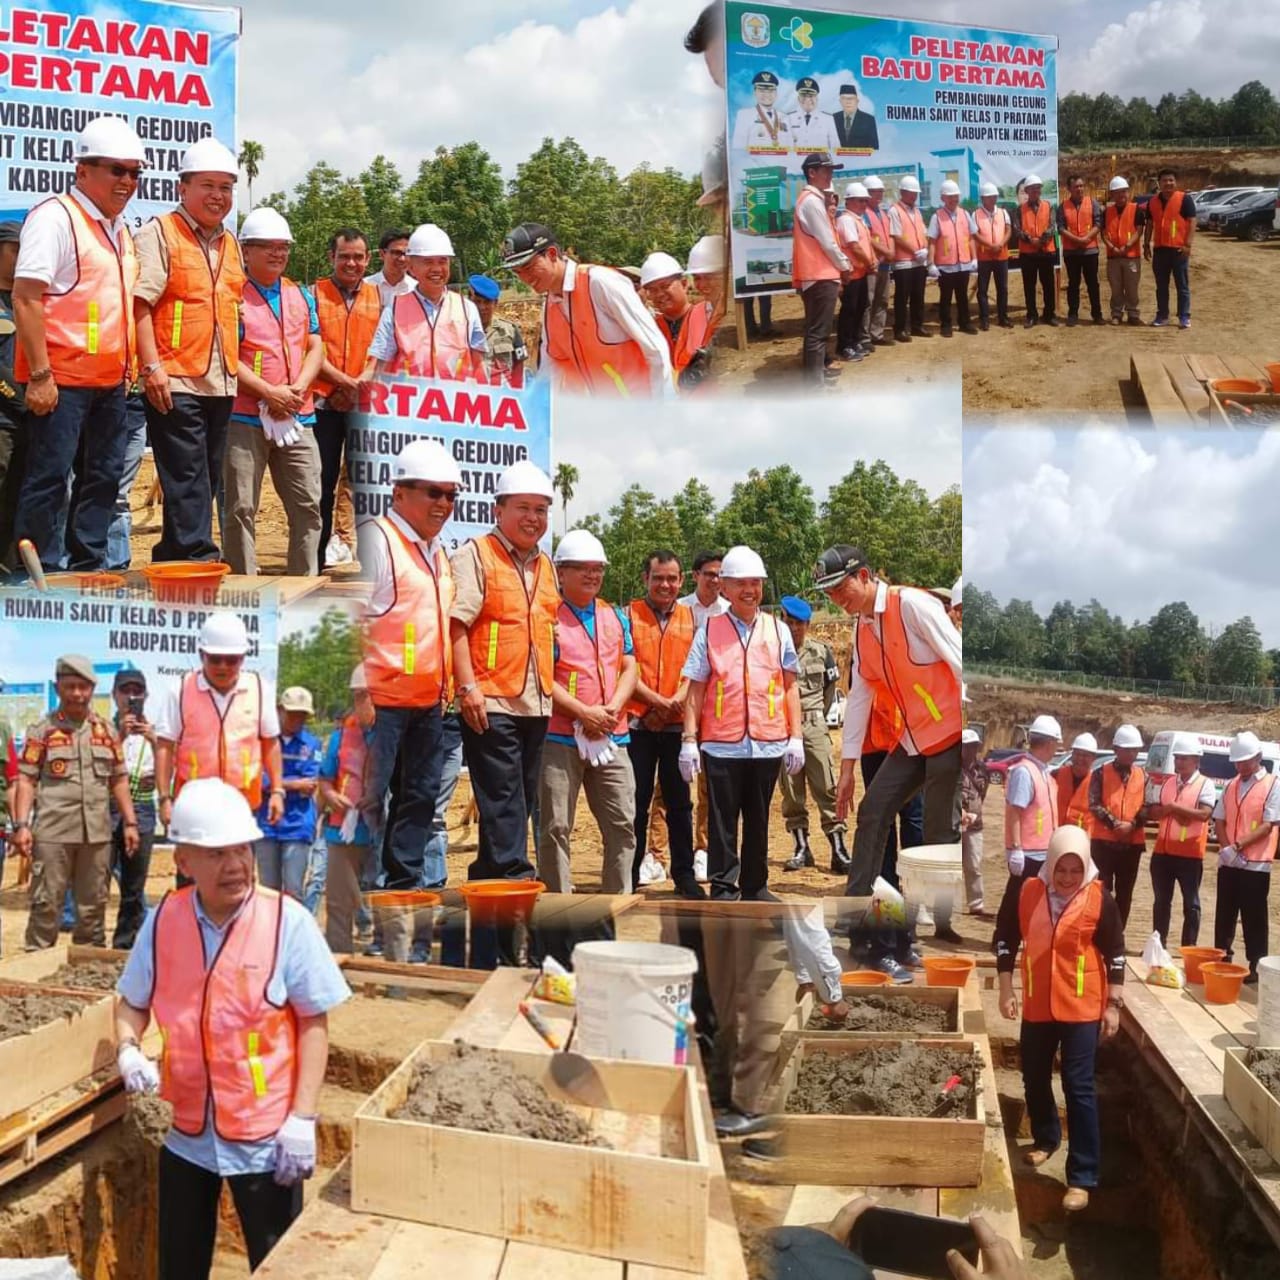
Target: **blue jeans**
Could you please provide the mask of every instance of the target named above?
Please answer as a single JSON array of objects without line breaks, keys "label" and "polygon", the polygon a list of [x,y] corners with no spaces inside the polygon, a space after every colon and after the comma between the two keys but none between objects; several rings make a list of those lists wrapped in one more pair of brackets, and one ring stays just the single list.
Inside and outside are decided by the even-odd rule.
[{"label": "blue jeans", "polygon": [[[106,565],[109,527],[115,511],[125,460],[128,429],[126,418],[124,385],[108,388],[60,388],[57,406],[51,415],[35,418],[24,483],[19,497],[15,535],[33,541],[47,570],[57,570],[60,558],[53,554],[60,538],[65,537],[69,567],[74,570],[100,570]],[[77,500],[68,520],[68,476],[77,468]]]},{"label": "blue jeans", "polygon": [[127,570],[131,560],[130,542],[132,527],[130,504],[130,493],[139,471],[146,447],[147,426],[142,397],[129,395],[126,400],[126,418],[127,430],[123,468],[118,489],[114,513],[108,531],[106,568],[112,570]]},{"label": "blue jeans", "polygon": [[1095,1059],[1100,1033],[1099,1021],[1078,1023],[1054,1022],[1029,1022],[1024,1019],[1021,1030],[1021,1058],[1025,1097],[1035,1149],[1052,1152],[1061,1144],[1061,1123],[1052,1089],[1052,1073],[1055,1054],[1061,1047],[1061,1078],[1066,1101],[1069,1144],[1066,1172],[1068,1187],[1089,1189],[1098,1186],[1100,1162],[1100,1134],[1095,1079]]},{"label": "blue jeans", "polygon": [[284,891],[299,901],[303,899],[305,877],[311,850],[311,841],[283,841],[270,838],[265,838],[253,842],[260,881],[265,887]]},{"label": "blue jeans", "polygon": [[1171,275],[1176,289],[1179,320],[1189,320],[1191,301],[1189,279],[1189,258],[1178,249],[1167,247],[1153,249],[1152,262],[1156,293],[1156,319],[1169,319],[1169,288]]},{"label": "blue jeans", "polygon": [[310,847],[303,899],[304,904],[312,915],[316,914],[320,900],[325,894],[327,886],[328,854],[328,844],[322,832]]},{"label": "blue jeans", "polygon": [[442,717],[441,745],[442,773],[430,838],[425,849],[423,881],[425,887],[439,887],[445,885],[447,878],[446,856],[448,849],[447,818],[448,810],[459,779],[463,758],[461,719],[459,715],[449,714]]}]

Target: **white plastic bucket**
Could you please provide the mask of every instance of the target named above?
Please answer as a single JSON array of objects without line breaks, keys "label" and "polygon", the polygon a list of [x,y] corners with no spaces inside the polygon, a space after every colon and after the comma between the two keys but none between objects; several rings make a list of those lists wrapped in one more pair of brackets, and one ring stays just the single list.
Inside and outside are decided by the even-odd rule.
[{"label": "white plastic bucket", "polygon": [[1280,1047],[1280,955],[1261,958],[1258,965],[1257,1046]]},{"label": "white plastic bucket", "polygon": [[897,872],[903,887],[904,897],[919,902],[930,902],[939,895],[960,892],[963,886],[963,869],[961,845],[957,843],[920,846],[908,849],[899,849],[897,857]]},{"label": "white plastic bucket", "polygon": [[687,1065],[691,1015],[692,978],[697,969],[697,955],[687,948],[661,944],[626,942],[592,942],[575,945],[572,956],[577,992],[577,1028],[573,1047],[585,1056],[624,1059],[679,1065]]}]

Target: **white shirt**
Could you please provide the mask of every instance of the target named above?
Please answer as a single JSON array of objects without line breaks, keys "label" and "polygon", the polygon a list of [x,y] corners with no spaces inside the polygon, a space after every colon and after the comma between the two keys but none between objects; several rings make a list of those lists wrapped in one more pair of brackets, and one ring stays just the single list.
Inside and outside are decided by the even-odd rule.
[{"label": "white shirt", "polygon": [[[895,253],[898,247],[893,237],[905,234],[901,206],[896,202],[887,209],[887,218],[892,248]],[[909,258],[905,261],[893,261],[892,266],[893,270],[903,270],[922,265]],[[918,205],[912,207],[913,212],[919,212]],[[920,248],[927,248],[927,244],[921,244]]]},{"label": "white shirt", "polygon": [[972,238],[971,249],[973,256],[969,260],[950,265],[937,263],[938,270],[943,273],[957,273],[976,269],[976,261],[977,245],[976,241],[977,229],[973,217],[965,210],[958,206],[955,215],[951,215],[945,209],[934,212],[928,225],[927,236],[930,241],[937,241],[941,235],[940,215],[958,221],[962,218],[967,220]]},{"label": "white shirt", "polygon": [[[364,521],[358,528],[358,560],[366,572],[372,586],[365,609],[367,616],[380,615],[390,608],[395,599],[394,571],[385,533],[372,521]],[[430,571],[436,573],[436,553],[443,550],[442,540],[438,537],[427,542],[394,510],[388,510],[386,516],[404,535],[409,542],[418,546]]]},{"label": "white shirt", "polygon": [[791,136],[791,145],[797,155],[803,156],[813,152],[826,151],[833,156],[840,145],[834,121],[830,114],[816,110],[807,114],[798,110],[789,114],[786,119]]},{"label": "white shirt", "polygon": [[[595,308],[601,340],[607,343],[634,341],[640,348],[648,366],[652,393],[658,397],[675,396],[668,343],[629,279],[613,269],[595,267],[588,276],[590,299]],[[561,292],[547,294],[544,299],[543,332],[546,333],[545,312],[550,307],[559,307],[567,323],[570,317],[568,296],[576,289],[578,264],[568,258]],[[545,357],[545,342],[542,349]]]},{"label": "white shirt", "polygon": [[[267,739],[280,737],[280,728],[273,682],[266,677],[242,670],[231,692],[223,693],[211,687],[201,670],[197,675],[196,684],[198,691],[210,693],[220,715],[224,715],[233,695],[249,688],[251,681],[261,679],[262,703],[260,711],[259,737]],[[181,716],[180,703],[181,681],[165,684],[158,693],[154,727],[157,738],[179,743],[181,732]]]},{"label": "white shirt", "polygon": [[696,592],[679,598],[678,603],[688,606],[693,613],[696,628],[703,626],[708,618],[728,612],[731,606],[729,602],[725,597],[718,595],[712,605],[708,606],[701,603]]},{"label": "white shirt", "polygon": [[[914,662],[925,665],[940,661],[947,663],[959,687],[961,680],[962,655],[960,634],[948,616],[940,600],[928,592],[913,587],[901,590],[901,614],[908,641],[908,652]],[[846,708],[842,745],[842,759],[857,759],[861,757],[873,699],[873,689],[859,676],[856,637],[851,662],[850,690]],[[858,618],[858,626],[882,627],[881,618],[887,605],[889,586],[879,581],[872,618]],[[910,755],[920,754],[908,727],[904,729],[900,745]]]},{"label": "white shirt", "polygon": [[382,306],[385,310],[396,297],[413,291],[416,286],[413,278],[406,272],[398,284],[391,284],[385,278],[382,270],[365,278],[365,282],[373,283],[378,287]]},{"label": "white shirt", "polygon": [[[736,116],[733,138],[733,148],[740,151],[756,149],[789,149],[791,134],[787,120],[775,109],[758,108],[753,106],[739,110]],[[770,133],[776,129],[776,140]],[[762,122],[761,115],[768,124]]]},{"label": "white shirt", "polygon": [[[22,225],[20,246],[15,271],[15,278],[39,280],[50,292],[57,294],[69,292],[78,280],[78,267],[74,233],[67,211],[55,200],[48,200],[31,211]],[[125,225],[123,215],[109,220],[78,187],[73,187],[70,194],[105,231],[118,250]]]},{"label": "white shirt", "polygon": [[[795,215],[800,227],[817,241],[835,267],[841,271],[851,270],[851,262],[837,244],[833,227],[825,207],[825,192],[809,183],[804,190],[817,192],[818,199],[797,200]],[[816,281],[801,281],[799,287],[802,292]]]},{"label": "white shirt", "polygon": [[[1220,865],[1267,873],[1271,871],[1272,863],[1252,861],[1228,845],[1231,852],[1222,849],[1219,856]],[[1280,781],[1271,788],[1263,809],[1263,820],[1272,823],[1280,822]],[[1256,783],[1264,782],[1271,776],[1260,765],[1257,772],[1250,778],[1241,782],[1238,793],[1238,802],[1242,801]],[[1226,785],[1217,800],[1212,815],[1214,819],[1225,822],[1225,797]]]}]

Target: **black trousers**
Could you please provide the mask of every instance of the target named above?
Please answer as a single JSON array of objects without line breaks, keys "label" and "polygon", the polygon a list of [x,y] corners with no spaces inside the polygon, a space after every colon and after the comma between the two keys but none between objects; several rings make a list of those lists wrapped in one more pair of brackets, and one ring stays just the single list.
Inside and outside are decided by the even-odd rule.
[{"label": "black trousers", "polygon": [[672,880],[677,885],[694,880],[692,815],[693,809],[691,793],[679,770],[680,731],[660,732],[635,729],[631,731],[629,751],[635,782],[635,829],[636,849],[632,875],[633,891],[637,889],[639,868],[646,852],[650,810],[656,778],[661,787],[670,847]]},{"label": "black trousers", "polygon": [[1115,899],[1121,915],[1122,925],[1127,925],[1142,854],[1145,846],[1096,840],[1091,843],[1091,855],[1103,886]]},{"label": "black trousers", "polygon": [[1225,951],[1227,961],[1232,960],[1237,918],[1242,926],[1246,956],[1250,969],[1255,971],[1259,960],[1268,954],[1269,926],[1267,903],[1271,874],[1238,868],[1220,866],[1218,872],[1214,935],[1214,946]]},{"label": "black trousers", "polygon": [[124,855],[123,826],[117,825],[113,832],[111,862],[113,872],[118,870],[121,899],[112,941],[114,949],[131,950],[146,913],[145,888],[155,836],[154,830],[140,833],[138,848],[131,857]]},{"label": "black trousers", "polygon": [[1067,310],[1069,316],[1078,316],[1080,301],[1081,281],[1083,277],[1090,304],[1092,319],[1100,320],[1102,316],[1099,281],[1099,254],[1065,253],[1064,260],[1067,272]]},{"label": "black trousers", "polygon": [[804,311],[803,365],[803,378],[807,386],[820,389],[823,385],[828,339],[831,334],[840,287],[839,280],[821,280],[811,283],[800,292]]},{"label": "black trousers", "polygon": [[27,443],[30,435],[26,413],[16,414],[18,420],[14,421],[0,413],[0,574],[10,571],[17,571],[19,567],[14,531],[18,499],[26,464]]},{"label": "black trousers", "polygon": [[[763,295],[755,298],[747,298],[744,303],[744,312],[748,337],[755,337],[761,329],[771,329],[772,299],[771,295]],[[759,322],[757,325],[756,314],[757,304],[759,309]]]},{"label": "black trousers", "polygon": [[924,328],[925,290],[927,275],[927,266],[919,265],[909,268],[896,268],[893,273],[894,281],[894,328],[895,336],[905,335],[908,331],[919,333]]},{"label": "black trousers", "polygon": [[837,350],[853,348],[858,342],[863,318],[869,301],[868,277],[864,276],[860,279],[852,280],[844,286],[841,295],[841,305],[837,331]]},{"label": "black trousers", "polygon": [[[1034,320],[1038,318],[1049,319],[1055,315],[1055,256],[1051,254],[1029,254],[1024,251],[1019,255],[1027,317]],[[1043,309],[1038,315],[1036,306],[1036,291],[1037,281],[1041,290]]]},{"label": "black trousers", "polygon": [[[158,1216],[159,1280],[207,1280],[211,1270],[218,1224],[218,1209],[223,1177],[184,1160],[164,1147],[159,1155],[159,1197]],[[301,1212],[303,1204],[302,1182],[289,1187],[276,1186],[271,1172],[226,1177],[246,1242],[250,1271],[256,1270]]]},{"label": "black trousers", "polygon": [[989,323],[990,316],[988,294],[989,282],[994,281],[995,286],[998,322],[1003,323],[1008,320],[1008,287],[1009,265],[1007,260],[978,260],[978,305],[980,322],[985,325]]},{"label": "black trousers", "polygon": [[336,490],[340,474],[348,427],[349,413],[317,408],[314,433],[320,457],[321,469],[320,507],[321,511],[321,530],[315,573],[323,574],[325,551],[332,533]]},{"label": "black trousers", "polygon": [[[781,759],[723,759],[703,752],[702,765],[706,773],[709,804],[708,841],[708,867],[711,898],[724,900],[753,899],[768,883],[768,824],[771,803],[782,765]],[[741,851],[739,855],[739,828],[741,824]]]},{"label": "black trousers", "polygon": [[152,549],[152,561],[219,559],[220,551],[212,536],[214,495],[221,478],[228,425],[233,403],[232,397],[209,397],[175,393],[171,412],[163,415],[147,401],[144,406],[153,456],[163,495],[162,536]]},{"label": "black trousers", "polygon": [[1204,864],[1202,858],[1178,856],[1164,853],[1153,853],[1150,862],[1150,872],[1153,889],[1153,927],[1160,936],[1163,944],[1167,946],[1175,885],[1181,890],[1183,917],[1180,944],[1184,947],[1197,945],[1201,920],[1200,886],[1202,881]]},{"label": "black trousers", "polygon": [[479,816],[479,839],[477,856],[468,869],[468,879],[506,878],[511,879],[533,879],[535,872],[528,856],[529,817],[536,800],[542,752],[549,721],[544,717],[522,717],[489,713],[487,731],[478,735],[464,720],[462,728],[464,751]]},{"label": "black trousers", "polygon": [[971,326],[968,296],[968,287],[971,276],[968,272],[939,272],[939,315],[941,327],[944,332],[951,329],[951,303],[955,300],[957,323],[963,329]]}]

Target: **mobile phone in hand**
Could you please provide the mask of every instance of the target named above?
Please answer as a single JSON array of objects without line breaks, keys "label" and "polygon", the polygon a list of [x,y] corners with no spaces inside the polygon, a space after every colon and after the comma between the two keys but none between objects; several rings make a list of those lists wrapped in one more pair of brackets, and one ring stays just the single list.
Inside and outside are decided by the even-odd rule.
[{"label": "mobile phone in hand", "polygon": [[952,1280],[952,1273],[946,1261],[947,1253],[954,1248],[973,1266],[978,1264],[980,1249],[972,1228],[967,1221],[917,1214],[906,1211],[875,1206],[859,1214],[850,1234],[849,1246],[868,1266],[928,1280]]}]

